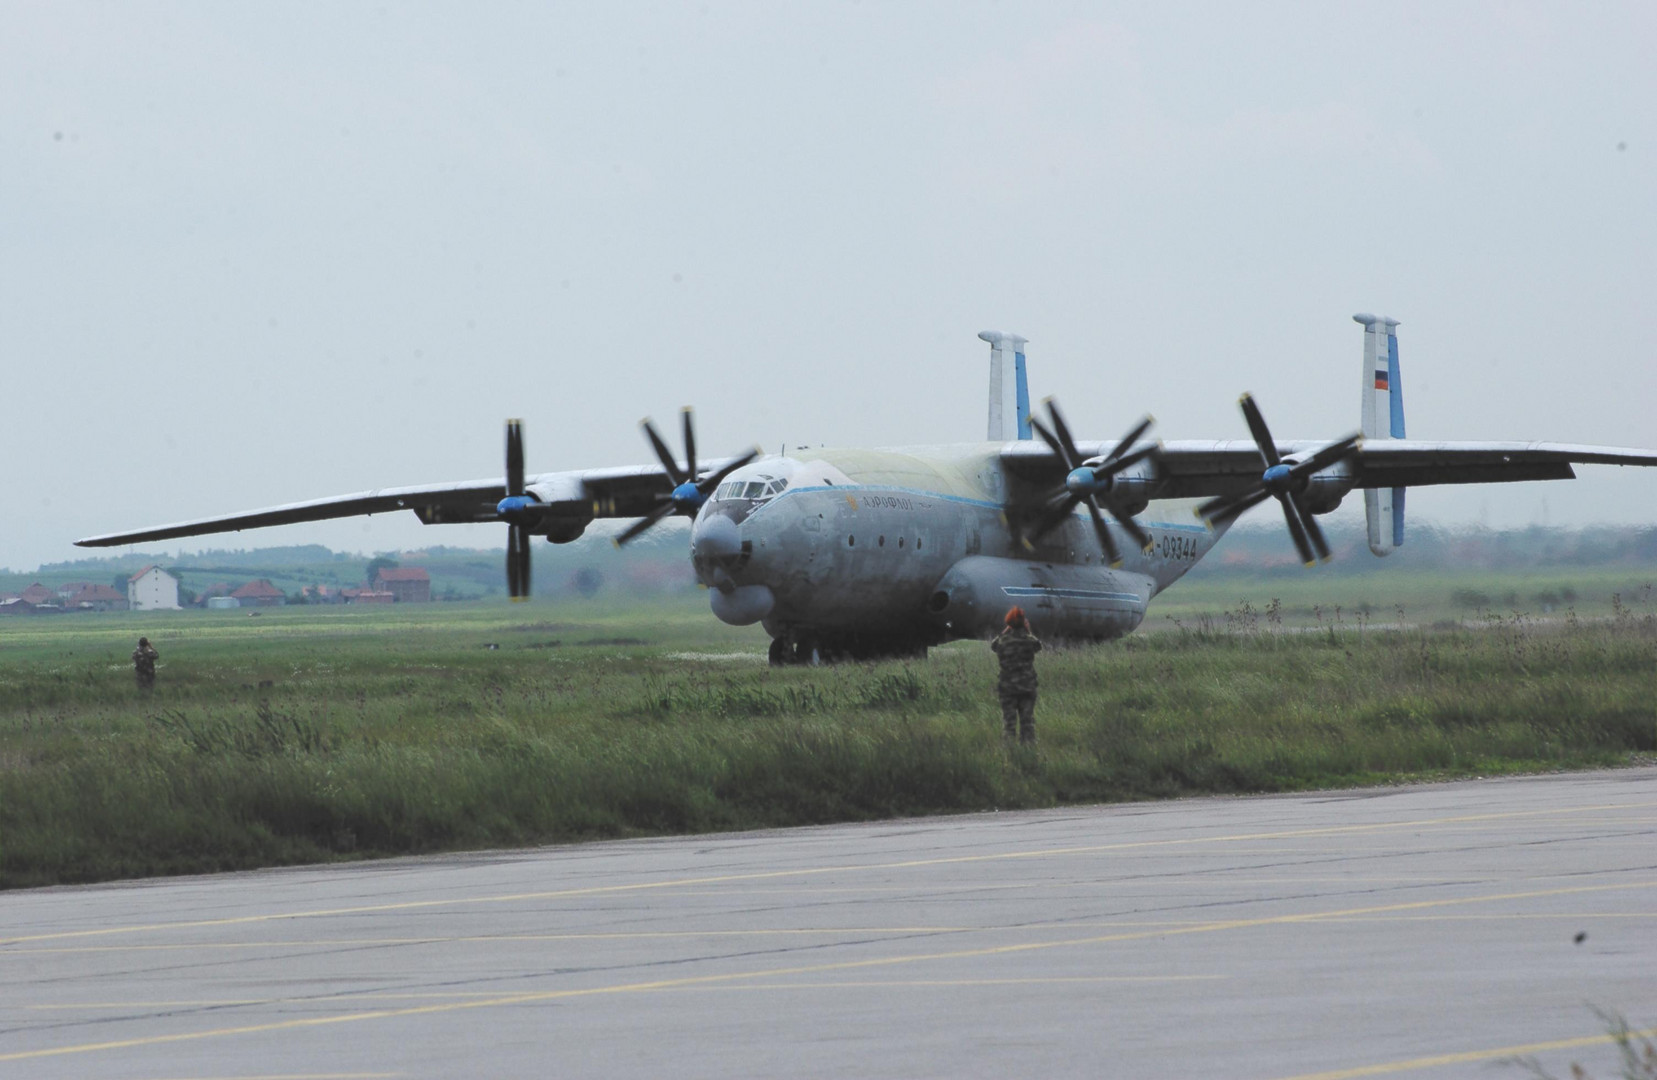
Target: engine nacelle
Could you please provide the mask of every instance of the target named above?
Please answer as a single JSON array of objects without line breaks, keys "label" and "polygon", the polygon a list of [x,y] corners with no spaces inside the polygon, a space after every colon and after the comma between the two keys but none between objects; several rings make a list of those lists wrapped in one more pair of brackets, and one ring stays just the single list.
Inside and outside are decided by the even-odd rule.
[{"label": "engine nacelle", "polygon": [[1149,577],[1100,567],[1059,564],[985,556],[969,556],[956,562],[935,586],[928,603],[929,615],[948,638],[987,637],[1001,629],[1006,611],[1015,605],[1023,608],[1038,636],[1065,639],[1103,639],[1127,634],[1141,622],[1153,587]]},{"label": "engine nacelle", "polygon": [[1337,508],[1346,494],[1352,490],[1355,481],[1349,462],[1341,461],[1311,475],[1307,480],[1304,497],[1307,508],[1314,514],[1327,514]]},{"label": "engine nacelle", "polygon": [[[1144,511],[1159,481],[1153,459],[1145,459],[1134,464],[1114,475],[1103,479],[1094,487],[1094,491],[1130,516],[1134,516]],[[1103,457],[1090,460],[1083,465],[1091,467],[1103,464]]]}]

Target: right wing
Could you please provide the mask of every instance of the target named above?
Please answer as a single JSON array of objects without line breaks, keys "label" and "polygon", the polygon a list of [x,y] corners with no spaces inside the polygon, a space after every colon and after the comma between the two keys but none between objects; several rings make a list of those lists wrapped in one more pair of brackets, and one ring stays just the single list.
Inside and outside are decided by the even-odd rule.
[{"label": "right wing", "polygon": [[[1348,461],[1355,489],[1567,479],[1575,478],[1574,464],[1657,466],[1657,450],[1536,442],[1443,442],[1395,439],[1373,439],[1364,443]],[[1258,482],[1264,465],[1256,445],[1249,440],[1197,441],[1164,441],[1155,457],[1154,499],[1199,498],[1232,495]],[[1040,442],[1022,441],[1003,446],[1000,457],[1007,465],[1035,482],[1051,485],[1063,482],[1065,465]],[[1275,441],[1280,456],[1289,461],[1302,459],[1327,444],[1319,441]],[[1078,442],[1078,449],[1085,458],[1103,455],[1116,445],[1109,442]]]}]

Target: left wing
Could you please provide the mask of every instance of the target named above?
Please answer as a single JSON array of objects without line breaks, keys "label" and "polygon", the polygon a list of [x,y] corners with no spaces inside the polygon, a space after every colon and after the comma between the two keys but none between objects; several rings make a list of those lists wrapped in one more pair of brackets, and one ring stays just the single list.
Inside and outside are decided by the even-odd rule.
[{"label": "left wing", "polygon": [[[281,525],[410,510],[425,524],[499,522],[503,520],[495,507],[506,494],[505,478],[379,489],[136,530],[90,537],[74,541],[80,547],[105,547]],[[525,478],[525,491],[540,501],[536,511],[548,518],[583,524],[595,518],[640,518],[658,507],[670,494],[674,486],[662,466],[631,466],[541,474]],[[715,472],[733,458],[707,462],[707,468]]]},{"label": "left wing", "polygon": [[[1350,470],[1354,489],[1564,479],[1575,478],[1574,464],[1657,466],[1657,451],[1639,449],[1538,442],[1438,442],[1378,438],[1362,445],[1342,466]],[[1154,498],[1196,498],[1232,495],[1259,481],[1263,468],[1260,451],[1252,441],[1169,441],[1155,454]],[[1062,484],[1066,466],[1045,444],[1022,441],[1004,445],[1000,457],[1011,470],[1032,480]],[[1273,440],[1280,456],[1290,463],[1308,457],[1327,443]],[[1114,442],[1077,443],[1078,450],[1090,459],[1110,452]]]}]

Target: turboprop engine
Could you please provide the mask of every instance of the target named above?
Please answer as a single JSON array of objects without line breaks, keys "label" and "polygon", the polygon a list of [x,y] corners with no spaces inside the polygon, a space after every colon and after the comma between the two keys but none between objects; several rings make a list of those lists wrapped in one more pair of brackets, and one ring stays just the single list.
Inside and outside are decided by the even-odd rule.
[{"label": "turboprop engine", "polygon": [[1007,610],[1016,604],[1024,609],[1038,635],[1062,639],[1103,639],[1127,634],[1141,622],[1152,590],[1152,580],[1143,575],[1096,566],[1048,563],[979,555],[961,559],[939,580],[928,601],[928,611],[946,637],[984,637],[1000,629]]}]

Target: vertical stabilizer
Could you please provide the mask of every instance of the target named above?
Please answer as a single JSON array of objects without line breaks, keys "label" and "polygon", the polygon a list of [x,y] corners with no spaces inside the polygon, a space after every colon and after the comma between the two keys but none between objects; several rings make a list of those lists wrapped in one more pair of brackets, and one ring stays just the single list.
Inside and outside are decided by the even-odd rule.
[{"label": "vertical stabilizer", "polygon": [[987,438],[991,441],[1008,441],[1032,438],[1032,432],[1029,421],[1029,399],[1024,349],[1027,339],[1015,334],[1005,334],[998,331],[982,331],[978,336],[991,345],[991,360]]},{"label": "vertical stabilizer", "polygon": [[[1405,427],[1396,328],[1398,320],[1366,314],[1353,315],[1353,319],[1365,327],[1362,375],[1361,431],[1366,441],[1405,438]],[[1369,545],[1373,553],[1382,557],[1404,542],[1405,487],[1364,490]]]}]

